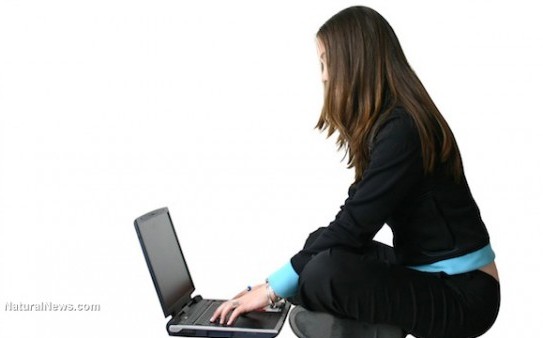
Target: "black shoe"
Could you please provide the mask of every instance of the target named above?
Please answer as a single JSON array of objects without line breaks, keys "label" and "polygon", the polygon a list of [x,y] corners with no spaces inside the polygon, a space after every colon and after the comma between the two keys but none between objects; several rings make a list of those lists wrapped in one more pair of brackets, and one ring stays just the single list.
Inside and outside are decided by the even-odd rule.
[{"label": "black shoe", "polygon": [[338,318],[326,313],[316,312],[311,312],[300,306],[296,306],[290,311],[289,322],[291,327],[296,336],[302,338],[403,338],[406,336],[400,328],[382,324],[369,324],[354,320]]}]

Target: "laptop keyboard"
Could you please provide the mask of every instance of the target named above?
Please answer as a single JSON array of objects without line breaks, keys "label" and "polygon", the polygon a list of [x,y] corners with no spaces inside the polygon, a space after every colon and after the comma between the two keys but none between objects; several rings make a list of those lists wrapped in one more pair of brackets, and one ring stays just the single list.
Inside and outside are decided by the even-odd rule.
[{"label": "laptop keyboard", "polygon": [[[218,321],[212,323],[209,321],[215,310],[225,301],[215,300],[206,300],[204,299],[193,305],[189,313],[181,315],[178,323],[183,325],[206,326],[225,326],[225,324],[220,325]],[[279,318],[281,314],[280,312],[254,312],[250,313],[247,313],[239,317],[234,325],[235,327],[258,329],[273,329],[277,322],[277,318]]]},{"label": "laptop keyboard", "polygon": [[185,314],[180,317],[179,324],[196,325],[208,325],[210,324],[209,320],[214,312],[219,306],[222,303],[218,301],[208,300],[204,299],[194,305],[190,314]]},{"label": "laptop keyboard", "polygon": [[194,325],[212,325],[215,324],[210,322],[210,319],[217,308],[220,306],[221,302],[211,302],[207,307],[207,308],[196,321]]}]

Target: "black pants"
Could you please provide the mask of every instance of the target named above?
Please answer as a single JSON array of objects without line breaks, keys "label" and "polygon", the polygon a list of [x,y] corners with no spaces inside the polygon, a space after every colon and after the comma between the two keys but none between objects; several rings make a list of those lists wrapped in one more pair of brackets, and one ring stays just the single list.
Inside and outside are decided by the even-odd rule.
[{"label": "black pants", "polygon": [[[456,275],[448,275],[444,273],[429,273],[421,272],[396,264],[393,249],[381,243],[373,242],[364,252],[354,253],[339,249],[330,249],[315,256],[305,267],[300,276],[298,294],[293,301],[310,310],[327,312],[340,317],[356,319],[369,323],[380,323],[394,325],[417,337],[426,338],[463,338],[480,336],[491,327],[497,316],[500,303],[500,284],[491,276],[478,270]],[[315,232],[308,240],[307,244],[319,233]]]}]

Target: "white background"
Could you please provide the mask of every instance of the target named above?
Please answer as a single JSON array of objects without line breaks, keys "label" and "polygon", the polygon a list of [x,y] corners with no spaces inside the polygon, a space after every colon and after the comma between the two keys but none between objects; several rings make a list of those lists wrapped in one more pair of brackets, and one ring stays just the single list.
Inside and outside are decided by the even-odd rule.
[{"label": "white background", "polygon": [[[230,297],[249,284],[260,282],[300,249],[308,232],[331,221],[344,200],[353,175],[329,138],[313,129],[323,100],[314,37],[321,23],[353,1],[31,1],[0,1],[0,337],[167,337],[164,318],[132,223],[136,217],[160,207],[169,206],[198,291],[206,297]],[[393,26],[411,63],[456,134],[463,156],[466,174],[492,238],[502,281],[502,308],[497,322],[486,337],[533,337],[540,334],[541,275],[540,248],[542,229],[541,131],[542,26],[536,1],[456,1],[368,1],[363,3],[379,11]],[[100,304],[101,312],[10,312],[5,309],[8,302]],[[287,323],[279,337],[294,337]],[[390,243],[390,231],[384,230],[378,238]]]}]

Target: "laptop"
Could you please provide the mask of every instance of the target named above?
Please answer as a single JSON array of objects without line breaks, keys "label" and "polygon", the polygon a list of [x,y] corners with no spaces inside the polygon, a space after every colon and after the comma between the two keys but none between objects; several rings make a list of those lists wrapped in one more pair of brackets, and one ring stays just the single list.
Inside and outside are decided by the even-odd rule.
[{"label": "laptop", "polygon": [[281,308],[267,308],[262,311],[251,312],[241,316],[230,326],[226,326],[215,323],[209,321],[216,308],[226,300],[206,299],[199,295],[193,296],[195,288],[176,234],[168,208],[163,208],[148,213],[136,219],[134,223],[147,265],[149,270],[164,313],[165,317],[171,316],[166,327],[169,335],[174,336],[199,337],[215,337],[270,338],[278,335],[286,319],[290,306],[287,301]]}]

